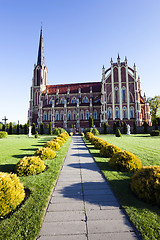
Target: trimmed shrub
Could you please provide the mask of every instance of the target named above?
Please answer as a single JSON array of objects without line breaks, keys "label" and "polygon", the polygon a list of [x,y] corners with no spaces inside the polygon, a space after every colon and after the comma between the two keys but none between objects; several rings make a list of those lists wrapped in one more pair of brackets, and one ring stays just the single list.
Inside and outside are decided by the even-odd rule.
[{"label": "trimmed shrub", "polygon": [[47,148],[42,147],[38,149],[34,154],[35,156],[39,156],[42,160],[51,159],[55,158],[56,156],[56,152],[50,148],[46,147]]},{"label": "trimmed shrub", "polygon": [[81,136],[84,137],[84,133],[82,132],[81,131]]},{"label": "trimmed shrub", "polygon": [[92,128],[94,127],[94,123],[93,118],[92,116],[89,116],[89,127]]},{"label": "trimmed shrub", "polygon": [[58,137],[60,137],[64,139],[65,141],[69,138],[69,134],[66,132],[64,132],[58,135]]},{"label": "trimmed shrub", "polygon": [[160,205],[160,166],[145,166],[139,170],[132,176],[131,189],[138,197],[139,198],[149,203],[158,205],[159,207]]},{"label": "trimmed shrub", "polygon": [[97,135],[99,135],[99,132],[97,128],[91,128],[90,130],[92,134]]},{"label": "trimmed shrub", "polygon": [[53,141],[49,141],[43,145],[45,146],[43,147],[48,147],[55,151],[59,151],[60,149],[60,144],[59,146],[58,142]]},{"label": "trimmed shrub", "polygon": [[6,131],[6,127],[5,124],[3,124],[2,129],[2,131]]},{"label": "trimmed shrub", "polygon": [[[105,144],[105,141],[99,138],[99,140],[95,142],[94,147],[96,149],[101,149]],[[108,143],[106,141],[107,144],[106,145],[110,143]]]},{"label": "trimmed shrub", "polygon": [[156,130],[151,130],[153,131],[149,134],[152,136],[159,136],[160,135],[160,131]]},{"label": "trimmed shrub", "polygon": [[73,136],[73,132],[69,132],[71,133],[68,135]]},{"label": "trimmed shrub", "polygon": [[35,133],[35,138],[38,138],[39,136],[37,130]]},{"label": "trimmed shrub", "polygon": [[58,138],[55,138],[50,141],[57,142],[60,146],[61,147],[62,146],[64,142],[63,143],[62,139]]},{"label": "trimmed shrub", "polygon": [[58,139],[62,141],[64,143],[65,143],[65,139],[61,137],[58,136],[52,140],[57,139]]},{"label": "trimmed shrub", "polygon": [[117,129],[116,133],[116,137],[122,137],[121,133],[119,129]]},{"label": "trimmed shrub", "polygon": [[91,132],[86,132],[85,135],[85,137],[88,141],[91,137],[95,137],[94,136]]},{"label": "trimmed shrub", "polygon": [[104,134],[107,134],[107,128],[110,126],[106,123],[105,122],[103,126],[104,128]]},{"label": "trimmed shrub", "polygon": [[113,133],[116,134],[117,126],[115,122],[113,125]]},{"label": "trimmed shrub", "polygon": [[120,152],[122,150],[120,148],[114,145],[107,145],[103,147],[102,147],[100,151],[100,155],[104,157],[111,158],[116,152]]},{"label": "trimmed shrub", "polygon": [[133,154],[127,151],[123,151],[115,153],[109,161],[109,163],[110,167],[118,171],[127,172],[135,172],[137,170],[142,168],[142,163],[140,159]]},{"label": "trimmed shrub", "polygon": [[12,174],[1,172],[0,173],[0,217],[3,217],[11,212],[16,209],[17,206],[21,204],[25,197],[25,193],[23,184],[22,184],[16,174]]},{"label": "trimmed shrub", "polygon": [[117,121],[116,124],[117,127],[120,127],[121,125],[120,121]]},{"label": "trimmed shrub", "polygon": [[37,156],[33,156],[29,157],[26,156],[24,157],[16,164],[15,171],[16,172],[18,176],[22,176],[35,175],[35,174],[40,173],[45,170],[45,165],[43,161]]},{"label": "trimmed shrub", "polygon": [[53,132],[54,132],[55,135],[58,135],[66,131],[62,128],[54,128]]},{"label": "trimmed shrub", "polygon": [[7,132],[1,131],[0,132],[0,140],[2,138],[6,138],[8,134]]}]

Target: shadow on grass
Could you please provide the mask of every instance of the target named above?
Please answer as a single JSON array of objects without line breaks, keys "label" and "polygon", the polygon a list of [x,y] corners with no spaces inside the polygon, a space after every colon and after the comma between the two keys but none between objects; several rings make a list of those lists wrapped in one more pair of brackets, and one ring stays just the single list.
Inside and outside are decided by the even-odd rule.
[{"label": "shadow on grass", "polygon": [[0,165],[0,172],[8,172],[6,173],[14,172],[14,169],[16,164],[3,164],[5,165]]},{"label": "shadow on grass", "polygon": [[36,148],[29,148],[27,149],[21,149],[19,150],[28,151],[36,151],[38,149]]},{"label": "shadow on grass", "polygon": [[[17,158],[22,158],[26,156],[26,154],[21,154],[19,155],[12,155],[12,157]],[[27,154],[27,157],[33,156],[33,154]]]}]

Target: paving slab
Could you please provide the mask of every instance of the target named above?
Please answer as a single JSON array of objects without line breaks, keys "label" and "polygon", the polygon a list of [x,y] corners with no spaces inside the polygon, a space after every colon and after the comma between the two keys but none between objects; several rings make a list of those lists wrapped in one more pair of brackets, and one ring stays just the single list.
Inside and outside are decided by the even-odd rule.
[{"label": "paving slab", "polygon": [[62,202],[64,203],[57,203],[49,204],[48,211],[75,211],[79,210],[83,211],[84,210],[84,206],[83,202],[77,202],[73,203],[72,201],[72,203],[68,202],[69,203],[65,202],[67,203]]},{"label": "paving slab", "polygon": [[51,196],[50,203],[63,203],[61,202],[65,203],[70,202],[68,203],[83,202],[83,196],[78,196],[78,198],[75,198],[74,196],[74,198],[70,196],[66,197],[62,196],[63,197],[57,197],[53,196],[52,198]]},{"label": "paving slab", "polygon": [[77,211],[73,210],[75,211],[63,211],[60,213],[56,211],[54,212],[47,212],[45,217],[44,222],[63,222],[72,221],[76,221],[80,220],[81,221],[85,221],[85,212],[83,211]]},{"label": "paving slab", "polygon": [[84,233],[83,235],[81,234],[77,235],[63,235],[57,236],[59,235],[53,236],[42,236],[36,240],[88,240],[86,235]]},{"label": "paving slab", "polygon": [[136,234],[133,232],[122,232],[120,233],[113,233],[97,234],[88,234],[88,240],[136,240],[137,238]]},{"label": "paving slab", "polygon": [[86,223],[83,221],[72,221],[70,222],[44,222],[40,231],[40,235],[44,236],[47,235],[53,236],[56,235],[75,234],[85,234],[86,232]]}]

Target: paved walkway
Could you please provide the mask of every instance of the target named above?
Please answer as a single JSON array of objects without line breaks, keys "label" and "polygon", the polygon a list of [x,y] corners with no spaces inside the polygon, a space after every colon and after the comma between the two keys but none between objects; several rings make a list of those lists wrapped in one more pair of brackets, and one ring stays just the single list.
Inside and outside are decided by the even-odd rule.
[{"label": "paved walkway", "polygon": [[104,179],[100,171],[80,136],[73,136],[66,158],[56,186],[53,192],[40,233],[38,240],[107,240],[133,240],[138,239],[126,216],[122,211],[119,204],[114,195],[108,183]]}]

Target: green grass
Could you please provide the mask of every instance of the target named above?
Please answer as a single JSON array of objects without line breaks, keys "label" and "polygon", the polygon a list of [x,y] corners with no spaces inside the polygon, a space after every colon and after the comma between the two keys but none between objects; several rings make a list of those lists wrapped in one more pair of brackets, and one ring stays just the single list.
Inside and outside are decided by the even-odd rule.
[{"label": "green grass", "polygon": [[[130,177],[133,175],[129,173],[125,173],[114,171],[109,167],[108,162],[109,159],[107,158],[100,157],[99,150],[94,149],[94,146],[84,139],[87,146],[97,162],[98,165],[110,183],[115,194],[121,203],[123,207],[138,230],[140,234],[144,240],[155,240],[160,239],[160,210],[157,206],[153,206],[144,202],[140,200],[131,192],[130,187]],[[100,135],[99,137],[106,141],[119,147],[123,150],[127,150],[136,155],[141,159],[143,165],[160,165],[160,137],[151,137],[148,135],[129,135],[131,136],[124,135],[118,138],[112,135]]]},{"label": "green grass", "polygon": [[[0,239],[7,240],[31,240],[35,238],[39,232],[47,204],[53,187],[55,183],[58,176],[69,146],[71,141],[70,137],[65,144],[62,146],[55,159],[45,161],[45,164],[48,165],[48,169],[44,172],[40,174],[34,176],[20,177],[20,181],[24,184],[25,188],[30,190],[31,192],[29,197],[20,208],[13,212],[9,218],[3,219],[0,220]],[[42,136],[36,140],[34,137],[30,138],[27,136],[22,135],[18,136],[13,135],[8,137],[5,139],[0,139],[0,171],[8,172],[12,171],[16,163],[25,155],[30,156],[34,154],[34,152],[46,142],[53,138],[53,136]]]}]

